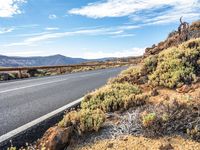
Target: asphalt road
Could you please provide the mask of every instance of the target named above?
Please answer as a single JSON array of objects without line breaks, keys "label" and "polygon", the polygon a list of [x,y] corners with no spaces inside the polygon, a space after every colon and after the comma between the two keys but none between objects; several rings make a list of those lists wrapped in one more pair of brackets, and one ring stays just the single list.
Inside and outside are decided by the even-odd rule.
[{"label": "asphalt road", "polygon": [[0,83],[0,136],[21,126],[40,117],[61,107],[83,96],[90,91],[101,86],[105,84],[108,79],[115,76],[126,67],[122,67],[118,68],[99,70],[86,72],[76,73],[65,75],[56,76],[30,79],[22,80],[7,82]]}]

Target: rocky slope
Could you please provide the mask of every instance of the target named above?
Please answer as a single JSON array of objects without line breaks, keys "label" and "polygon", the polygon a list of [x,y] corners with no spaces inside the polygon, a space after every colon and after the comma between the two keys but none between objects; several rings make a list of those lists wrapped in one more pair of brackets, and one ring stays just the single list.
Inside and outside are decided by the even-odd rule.
[{"label": "rocky slope", "polygon": [[199,38],[200,36],[200,21],[195,21],[197,22],[194,22],[190,25],[185,22],[186,26],[182,25],[184,23],[181,23],[178,29],[174,31],[169,34],[166,40],[161,42],[156,45],[152,45],[152,47],[148,48],[146,48],[145,52],[144,57],[148,57],[150,55],[154,55],[159,53],[163,50],[173,46],[177,46],[186,41],[191,40],[189,39]]}]

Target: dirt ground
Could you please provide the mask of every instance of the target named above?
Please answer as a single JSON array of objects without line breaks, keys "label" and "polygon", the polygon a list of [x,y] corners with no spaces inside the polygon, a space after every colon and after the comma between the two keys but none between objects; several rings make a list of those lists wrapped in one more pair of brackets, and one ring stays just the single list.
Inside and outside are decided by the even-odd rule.
[{"label": "dirt ground", "polygon": [[176,137],[167,137],[156,139],[147,138],[143,137],[126,136],[112,140],[105,140],[99,141],[90,145],[84,146],[77,146],[73,148],[76,150],[200,150],[200,143],[190,140],[183,139],[183,138],[178,136]]}]

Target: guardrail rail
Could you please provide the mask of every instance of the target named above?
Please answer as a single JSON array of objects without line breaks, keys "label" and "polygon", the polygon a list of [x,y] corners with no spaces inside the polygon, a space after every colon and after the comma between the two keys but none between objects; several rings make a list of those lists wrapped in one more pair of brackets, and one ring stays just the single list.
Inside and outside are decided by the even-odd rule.
[{"label": "guardrail rail", "polygon": [[22,78],[22,71],[26,70],[35,69],[59,69],[60,74],[62,73],[62,69],[65,68],[71,68],[84,67],[88,67],[103,66],[108,66],[127,65],[131,64],[133,63],[125,62],[122,62],[118,63],[103,63],[87,64],[79,64],[69,65],[65,65],[49,66],[41,66],[25,67],[4,67],[0,68],[0,72],[4,72],[15,71],[19,72],[19,78]]}]

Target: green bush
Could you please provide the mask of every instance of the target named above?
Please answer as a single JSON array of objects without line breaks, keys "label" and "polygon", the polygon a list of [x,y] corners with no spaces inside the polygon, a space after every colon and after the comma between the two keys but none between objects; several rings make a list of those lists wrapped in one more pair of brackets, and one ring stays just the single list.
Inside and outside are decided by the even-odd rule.
[{"label": "green bush", "polygon": [[178,47],[169,48],[169,49],[163,51],[158,55],[156,69],[154,66],[156,65],[149,65],[149,70],[153,72],[149,74],[149,80],[152,85],[157,86],[163,86],[171,88],[178,87],[184,84],[189,84],[196,80],[196,76],[198,75],[199,66],[198,63],[200,55],[200,41],[199,39],[197,40],[193,40],[183,44]]},{"label": "green bush", "polygon": [[105,120],[105,115],[103,111],[99,109],[93,110],[87,109],[83,109],[79,112],[80,116],[80,131],[83,132],[91,131],[95,130],[93,131],[98,131],[100,127],[101,127]]},{"label": "green bush", "polygon": [[133,84],[141,84],[145,83],[145,78],[141,78],[145,75],[144,74],[141,66],[133,66],[135,67],[131,67],[124,71],[117,77],[110,80],[110,83],[123,83],[127,82]]},{"label": "green bush", "polygon": [[141,91],[139,87],[126,82],[127,83],[117,83],[109,84],[91,93],[86,96],[81,104],[81,106],[83,109],[87,109],[88,108],[93,110],[94,109],[98,108],[104,110],[105,112],[119,110],[120,108],[124,108],[124,104],[127,98],[129,98],[129,96],[133,94],[136,95],[141,93]]},{"label": "green bush", "polygon": [[99,109],[94,110],[86,109],[82,109],[79,111],[74,111],[67,113],[64,117],[58,124],[58,126],[62,127],[66,127],[73,126],[81,133],[89,131],[98,131],[102,124],[104,123],[105,119],[105,115],[103,111]]},{"label": "green bush", "polygon": [[145,59],[144,62],[143,69],[147,72],[145,73],[149,73],[147,74],[151,73],[156,70],[158,60],[158,56],[156,55],[152,55],[154,56],[150,56]]},{"label": "green bush", "polygon": [[146,113],[148,114],[144,114],[142,117],[142,124],[144,127],[148,127],[152,126],[155,121],[156,121],[157,117],[156,113]]},{"label": "green bush", "polygon": [[17,150],[17,148],[12,146],[8,148],[6,149],[8,150]]},{"label": "green bush", "polygon": [[143,105],[146,103],[146,99],[151,95],[148,93],[143,93],[141,94],[137,94],[139,95],[133,94],[132,94],[128,97],[125,99],[124,100],[124,108],[127,109],[131,107],[135,107]]},{"label": "green bush", "polygon": [[64,117],[58,124],[58,126],[63,127],[68,127],[72,125],[77,125],[80,120],[80,117],[78,111],[72,111],[68,113],[67,113]]}]

